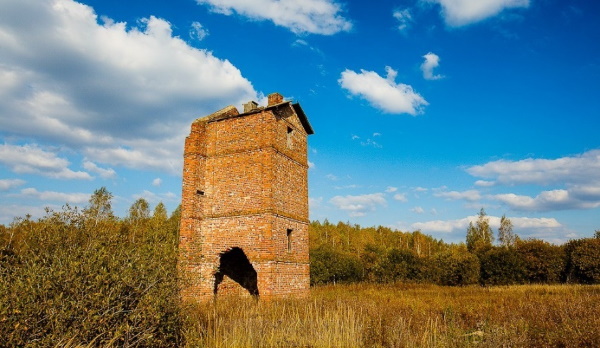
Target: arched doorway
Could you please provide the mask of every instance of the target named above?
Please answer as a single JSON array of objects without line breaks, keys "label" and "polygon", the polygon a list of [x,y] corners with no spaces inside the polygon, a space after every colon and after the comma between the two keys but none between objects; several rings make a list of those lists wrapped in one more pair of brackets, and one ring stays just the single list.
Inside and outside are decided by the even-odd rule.
[{"label": "arched doorway", "polygon": [[223,277],[227,276],[236,282],[245,289],[253,296],[258,297],[259,295],[257,280],[257,273],[250,262],[248,258],[242,249],[238,247],[234,247],[220,253],[219,267],[217,272],[215,273],[214,294],[217,295],[219,284],[223,281]]}]

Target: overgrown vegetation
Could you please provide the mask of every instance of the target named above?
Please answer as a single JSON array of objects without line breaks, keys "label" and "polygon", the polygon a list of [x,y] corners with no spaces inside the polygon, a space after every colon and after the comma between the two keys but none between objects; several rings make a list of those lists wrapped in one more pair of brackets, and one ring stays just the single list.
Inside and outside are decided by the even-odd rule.
[{"label": "overgrown vegetation", "polygon": [[176,276],[178,211],[168,219],[163,205],[159,203],[151,217],[146,203],[142,200],[135,203],[126,219],[118,219],[113,216],[110,204],[111,194],[100,188],[93,196],[88,207],[82,211],[66,205],[60,213],[48,210],[45,217],[33,222],[30,218],[17,219],[0,233],[0,346],[14,347],[23,346],[62,346],[73,342],[98,345],[131,346],[174,346],[181,341],[179,332],[180,322]]},{"label": "overgrown vegetation", "polygon": [[[216,303],[184,308],[180,306],[176,273],[179,215],[178,208],[169,218],[163,203],[151,209],[145,199],[136,200],[125,219],[114,216],[111,207],[112,195],[104,187],[95,192],[83,211],[67,205],[60,211],[48,211],[42,219],[18,218],[8,227],[0,225],[0,346],[134,346],[138,347],[199,346],[462,346],[476,341],[485,346],[505,345],[598,346],[600,341],[596,328],[600,323],[599,286],[555,285],[489,288],[471,284],[489,285],[578,283],[600,284],[600,231],[592,238],[573,240],[559,247],[540,240],[520,240],[512,231],[510,220],[503,218],[498,247],[493,245],[493,236],[483,209],[477,222],[469,226],[465,244],[449,244],[418,232],[401,232],[384,227],[364,228],[346,223],[312,222],[310,226],[311,280],[315,287],[308,299],[263,302],[223,299]],[[442,288],[438,285],[464,286]]]}]

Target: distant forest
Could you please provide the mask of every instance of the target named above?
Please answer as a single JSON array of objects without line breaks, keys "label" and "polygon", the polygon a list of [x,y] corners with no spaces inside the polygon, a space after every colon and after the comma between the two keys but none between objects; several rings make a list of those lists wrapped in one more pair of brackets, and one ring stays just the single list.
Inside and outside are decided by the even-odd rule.
[{"label": "distant forest", "polygon": [[521,239],[512,230],[511,220],[503,216],[501,226],[498,232],[498,242],[494,243],[495,238],[486,214],[482,208],[476,223],[470,225],[465,232],[465,243],[449,244],[417,231],[403,232],[384,227],[365,227],[340,222],[336,224],[315,221],[310,224],[310,246],[311,284],[345,282],[375,282],[379,283],[402,282],[420,282],[456,286],[475,284],[488,285],[505,285],[535,283],[572,283],[595,284],[600,283],[600,231],[595,231],[595,238],[572,240],[562,245],[554,245],[539,239]]},{"label": "distant forest", "polygon": [[[127,345],[143,341],[145,346],[169,346],[181,341],[177,328],[181,326],[178,303],[177,267],[180,209],[176,209],[170,216],[161,202],[152,210],[146,200],[138,199],[129,209],[128,215],[123,218],[116,217],[111,209],[112,194],[103,188],[95,191],[85,209],[65,205],[61,211],[47,210],[45,217],[35,220],[28,216],[16,218],[9,226],[0,225],[0,336],[8,346],[22,346],[32,341],[42,346],[68,345],[63,337],[72,337],[83,342],[109,342],[115,345]],[[397,282],[433,283],[443,285],[460,286],[473,284],[498,285],[533,283],[600,283],[600,231],[596,231],[595,238],[573,240],[563,245],[553,245],[538,239],[522,240],[514,233],[509,219],[503,217],[497,243],[483,208],[478,220],[465,231],[465,243],[448,244],[419,232],[403,232],[384,227],[363,227],[347,223],[311,222],[309,227],[311,284],[362,282],[386,283]]]}]

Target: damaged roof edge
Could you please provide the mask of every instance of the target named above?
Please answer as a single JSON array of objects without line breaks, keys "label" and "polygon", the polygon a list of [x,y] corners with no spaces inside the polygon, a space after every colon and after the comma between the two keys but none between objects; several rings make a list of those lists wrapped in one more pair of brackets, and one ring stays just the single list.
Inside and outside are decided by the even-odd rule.
[{"label": "damaged roof edge", "polygon": [[298,116],[305,130],[308,135],[314,134],[314,131],[308,119],[299,103],[292,104],[292,106]]},{"label": "damaged roof edge", "polygon": [[307,117],[299,103],[293,103],[290,101],[285,101],[277,104],[265,107],[259,107],[250,111],[246,112],[240,114],[236,107],[232,105],[226,107],[207,116],[202,117],[195,120],[194,123],[207,122],[213,122],[236,117],[240,117],[260,112],[266,110],[275,109],[285,105],[290,105],[298,117],[304,129],[308,135],[314,134],[314,131]]}]

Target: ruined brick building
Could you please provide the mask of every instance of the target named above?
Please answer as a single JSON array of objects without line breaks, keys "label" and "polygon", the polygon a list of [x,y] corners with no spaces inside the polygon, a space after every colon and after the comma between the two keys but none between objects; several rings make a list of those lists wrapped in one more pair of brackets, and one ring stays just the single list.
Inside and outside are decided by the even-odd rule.
[{"label": "ruined brick building", "polygon": [[263,297],[303,295],[309,291],[309,273],[307,157],[307,136],[313,133],[310,123],[299,104],[284,100],[279,93],[268,95],[268,106],[260,107],[254,102],[245,103],[243,113],[230,106],[193,122],[190,134],[185,141],[180,239],[180,268],[185,276],[182,292],[184,298],[202,300],[224,293],[259,295]]}]

